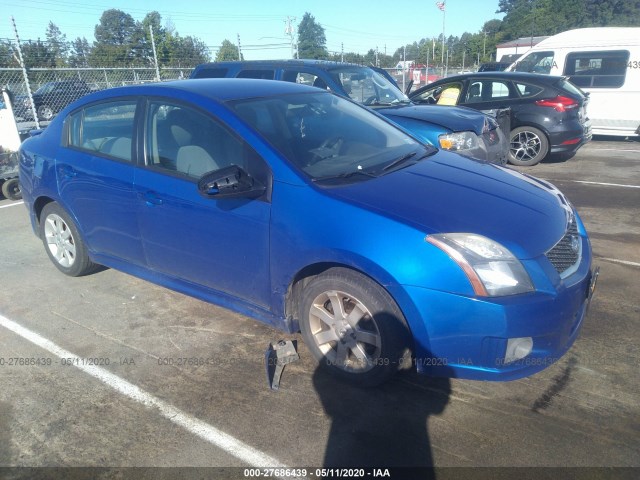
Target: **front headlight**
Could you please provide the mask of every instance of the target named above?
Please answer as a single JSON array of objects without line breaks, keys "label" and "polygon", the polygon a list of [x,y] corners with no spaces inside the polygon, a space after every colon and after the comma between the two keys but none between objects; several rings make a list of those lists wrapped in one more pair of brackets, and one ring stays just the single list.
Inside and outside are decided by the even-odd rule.
[{"label": "front headlight", "polygon": [[522,264],[508,249],[486,237],[480,235],[467,233],[452,233],[450,234],[436,234],[427,236],[425,240],[441,249],[453,259],[467,275],[476,295],[483,296],[494,296],[511,295],[534,291],[532,283]]},{"label": "front headlight", "polygon": [[474,132],[468,131],[461,132],[443,134],[438,137],[440,147],[447,150],[456,151],[470,149],[478,146],[478,137]]}]

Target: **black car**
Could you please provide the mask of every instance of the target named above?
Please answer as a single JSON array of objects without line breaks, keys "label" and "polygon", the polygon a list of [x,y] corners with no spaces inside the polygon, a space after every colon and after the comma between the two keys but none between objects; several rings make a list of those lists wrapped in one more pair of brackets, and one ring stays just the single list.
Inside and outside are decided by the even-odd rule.
[{"label": "black car", "polygon": [[511,124],[509,162],[515,165],[528,166],[534,165],[549,156],[568,158],[574,155],[580,147],[591,139],[591,123],[587,116],[588,95],[571,83],[564,77],[512,72],[480,72],[449,77],[432,83],[410,94],[411,101],[420,104],[440,104],[464,106],[487,112],[497,109],[511,108]]},{"label": "black car", "polygon": [[[60,81],[48,82],[41,86],[32,96],[39,121],[49,121],[61,110],[67,105],[92,91],[84,81],[78,80],[66,80]],[[27,119],[32,119],[33,115],[30,101],[28,96],[20,96],[16,98],[15,115]]]}]

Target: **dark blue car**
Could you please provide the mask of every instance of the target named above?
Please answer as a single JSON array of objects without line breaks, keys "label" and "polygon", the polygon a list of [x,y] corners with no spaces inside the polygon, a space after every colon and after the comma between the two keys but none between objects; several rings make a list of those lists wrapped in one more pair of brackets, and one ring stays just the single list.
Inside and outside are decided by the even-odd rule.
[{"label": "dark blue car", "polygon": [[365,105],[392,120],[428,144],[474,158],[498,164],[506,164],[509,146],[508,141],[509,127],[504,131],[493,117],[466,107],[418,106],[412,103],[385,71],[377,68],[339,62],[306,59],[302,60],[270,60],[217,62],[198,65],[189,76],[193,79],[212,78],[245,78],[270,79],[307,84],[330,91]]},{"label": "dark blue car", "polygon": [[290,333],[300,331],[311,352],[325,369],[359,384],[378,384],[412,360],[419,372],[485,380],[509,380],[536,373],[564,355],[579,334],[597,275],[591,271],[591,247],[580,217],[563,194],[547,183],[498,166],[427,147],[381,116],[345,98],[307,86],[285,82],[222,79],[163,83],[119,88],[93,93],[65,108],[44,131],[23,142],[20,154],[20,177],[31,222],[55,267],[74,277],[90,273],[99,265],[108,266],[212,303],[249,315]]}]

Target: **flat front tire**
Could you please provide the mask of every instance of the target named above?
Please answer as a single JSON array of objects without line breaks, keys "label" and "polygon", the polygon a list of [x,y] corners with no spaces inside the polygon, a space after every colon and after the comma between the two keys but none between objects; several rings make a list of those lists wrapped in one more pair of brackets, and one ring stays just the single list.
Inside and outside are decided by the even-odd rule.
[{"label": "flat front tire", "polygon": [[49,258],[60,271],[69,276],[82,276],[95,270],[96,266],[89,258],[86,247],[73,220],[59,204],[53,202],[48,204],[43,208],[40,218],[40,235]]},{"label": "flat front tire", "polygon": [[304,341],[321,367],[348,382],[362,386],[373,386],[388,380],[402,365],[403,356],[410,340],[409,330],[401,311],[383,287],[367,277],[345,268],[332,268],[310,280],[302,292],[300,306],[300,327]]}]

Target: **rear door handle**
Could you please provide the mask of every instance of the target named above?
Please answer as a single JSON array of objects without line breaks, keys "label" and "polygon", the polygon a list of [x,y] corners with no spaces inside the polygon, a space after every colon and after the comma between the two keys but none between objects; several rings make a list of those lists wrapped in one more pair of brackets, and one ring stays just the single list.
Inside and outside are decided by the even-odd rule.
[{"label": "rear door handle", "polygon": [[149,191],[142,195],[142,197],[147,205],[147,206],[162,205],[163,201],[155,192]]}]

